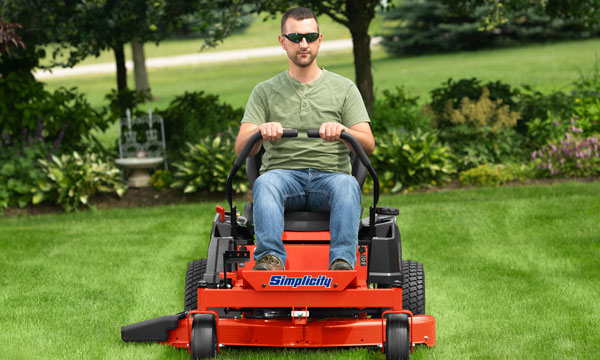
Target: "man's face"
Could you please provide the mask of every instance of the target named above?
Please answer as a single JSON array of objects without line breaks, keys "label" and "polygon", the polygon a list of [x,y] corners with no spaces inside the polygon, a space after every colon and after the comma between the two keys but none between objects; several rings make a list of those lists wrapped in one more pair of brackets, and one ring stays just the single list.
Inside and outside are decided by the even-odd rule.
[{"label": "man's face", "polygon": [[[322,36],[320,33],[319,38],[315,41],[308,43],[306,38],[302,38],[301,43],[296,43],[291,41],[284,36],[280,35],[279,37],[279,41],[282,47],[287,53],[289,59],[296,65],[300,67],[306,67],[312,64],[318,53]],[[298,20],[293,18],[288,18],[284,27],[284,34],[295,33],[299,33],[304,34],[314,32],[318,32],[318,27],[316,21],[313,19]]]}]

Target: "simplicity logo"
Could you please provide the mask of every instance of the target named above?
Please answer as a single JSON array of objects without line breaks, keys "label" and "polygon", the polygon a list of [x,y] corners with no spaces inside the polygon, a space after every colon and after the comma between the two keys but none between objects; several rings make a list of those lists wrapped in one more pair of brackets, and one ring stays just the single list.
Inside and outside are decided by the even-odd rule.
[{"label": "simplicity logo", "polygon": [[333,278],[329,278],[324,275],[319,275],[318,277],[314,277],[309,275],[305,275],[304,277],[288,277],[284,275],[272,275],[269,282],[269,286],[293,286],[295,289],[299,286],[322,286],[329,289]]}]

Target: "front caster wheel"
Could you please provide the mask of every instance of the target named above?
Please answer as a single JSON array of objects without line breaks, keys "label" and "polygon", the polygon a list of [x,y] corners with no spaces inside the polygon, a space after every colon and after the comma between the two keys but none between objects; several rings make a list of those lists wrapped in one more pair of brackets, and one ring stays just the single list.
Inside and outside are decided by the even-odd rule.
[{"label": "front caster wheel", "polygon": [[408,315],[404,314],[391,313],[385,315],[386,321],[386,341],[384,345],[384,349],[386,354],[386,360],[408,360],[410,355],[410,335]]},{"label": "front caster wheel", "polygon": [[216,325],[216,320],[214,314],[195,314],[193,320],[190,345],[191,351],[191,358],[194,360],[198,359],[213,358],[217,357],[218,351],[218,347]]}]

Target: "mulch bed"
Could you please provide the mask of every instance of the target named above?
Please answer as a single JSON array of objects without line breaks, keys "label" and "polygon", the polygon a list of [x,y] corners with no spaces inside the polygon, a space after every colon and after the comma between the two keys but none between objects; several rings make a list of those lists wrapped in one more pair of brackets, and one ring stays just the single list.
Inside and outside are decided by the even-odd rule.
[{"label": "mulch bed", "polygon": [[[121,199],[114,195],[101,194],[90,198],[89,204],[98,209],[117,208],[130,208],[176,204],[207,202],[221,203],[225,206],[225,193],[219,193],[201,192],[190,194],[186,194],[180,189],[157,190],[151,187],[145,188],[129,188]],[[35,215],[57,213],[63,212],[62,208],[56,205],[44,204],[32,205],[30,204],[24,208],[12,207],[5,209],[4,216],[31,215]],[[600,177],[587,177],[589,178],[549,179],[534,179],[521,182],[517,181],[511,182],[501,186],[508,186],[549,185],[563,183],[572,181],[585,182],[591,182],[600,181]],[[434,192],[473,188],[477,187],[473,185],[462,186],[458,180],[455,180],[441,187],[427,187],[416,189],[410,193],[417,193]],[[251,193],[235,197],[237,201],[249,201],[251,198]]]}]

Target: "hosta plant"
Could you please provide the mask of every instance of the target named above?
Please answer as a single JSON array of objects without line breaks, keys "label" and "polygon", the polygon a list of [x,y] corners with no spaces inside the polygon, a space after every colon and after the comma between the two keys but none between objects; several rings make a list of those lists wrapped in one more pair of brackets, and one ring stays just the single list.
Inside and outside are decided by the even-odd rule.
[{"label": "hosta plant", "polygon": [[83,205],[88,205],[89,198],[96,193],[115,193],[120,197],[125,193],[125,187],[120,170],[112,164],[99,158],[95,153],[88,153],[83,156],[74,151],[71,155],[65,154],[59,157],[53,155],[50,161],[41,160],[46,177],[38,182],[39,192],[36,196],[35,202],[46,200],[52,201],[61,206],[68,212],[72,211]]},{"label": "hosta plant", "polygon": [[377,146],[372,157],[374,167],[379,175],[380,183],[383,191],[395,192],[420,186],[439,185],[445,183],[456,171],[452,164],[453,157],[449,148],[439,143],[435,133],[418,130],[411,133],[397,131],[388,133],[376,139]]},{"label": "hosta plant", "polygon": [[[173,187],[183,187],[185,193],[189,193],[196,192],[201,190],[213,192],[221,192],[225,191],[227,178],[229,172],[233,165],[236,156],[232,136],[224,135],[213,137],[206,137],[198,143],[194,144],[190,143],[186,143],[186,150],[182,152],[184,160],[173,164],[175,169]],[[233,181],[233,188],[234,192],[239,193],[247,192],[249,189],[244,169],[239,169]]]}]

